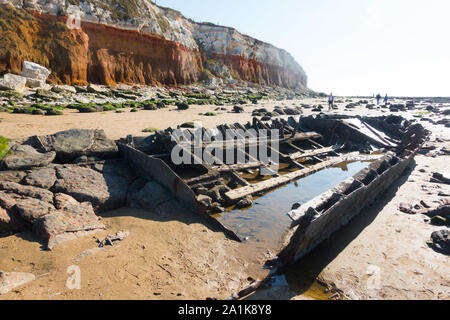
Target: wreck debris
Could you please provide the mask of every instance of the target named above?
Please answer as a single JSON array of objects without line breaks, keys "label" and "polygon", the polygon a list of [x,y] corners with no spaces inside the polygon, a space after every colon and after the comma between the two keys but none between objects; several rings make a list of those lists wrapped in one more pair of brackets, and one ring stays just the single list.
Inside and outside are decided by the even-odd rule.
[{"label": "wreck debris", "polygon": [[433,173],[433,175],[430,181],[431,182],[441,184],[445,184],[450,185],[450,179],[449,177],[444,175],[440,173]]},{"label": "wreck debris", "polygon": [[129,236],[129,232],[125,231],[119,231],[114,235],[110,235],[106,236],[104,240],[102,240],[96,239],[99,248],[101,248],[107,246],[114,246],[114,242],[118,241],[122,241],[127,237]]}]

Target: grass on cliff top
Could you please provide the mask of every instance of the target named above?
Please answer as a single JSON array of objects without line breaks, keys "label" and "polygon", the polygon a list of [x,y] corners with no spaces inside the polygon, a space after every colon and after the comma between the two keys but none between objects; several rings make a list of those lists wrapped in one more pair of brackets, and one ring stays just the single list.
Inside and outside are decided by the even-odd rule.
[{"label": "grass on cliff top", "polygon": [[9,149],[9,144],[8,146],[9,139],[5,138],[1,136],[0,137],[0,160],[8,153]]}]

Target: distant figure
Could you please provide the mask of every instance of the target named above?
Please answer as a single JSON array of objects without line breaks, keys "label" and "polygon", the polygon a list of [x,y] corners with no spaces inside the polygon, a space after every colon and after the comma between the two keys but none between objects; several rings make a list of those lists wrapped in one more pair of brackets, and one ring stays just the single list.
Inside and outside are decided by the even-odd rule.
[{"label": "distant figure", "polygon": [[378,106],[380,104],[381,96],[379,93],[376,97],[377,103]]},{"label": "distant figure", "polygon": [[387,105],[388,103],[389,98],[387,94],[386,95],[384,99],[384,104]]},{"label": "distant figure", "polygon": [[331,93],[329,99],[329,111],[332,111],[334,106],[334,98],[333,93]]}]

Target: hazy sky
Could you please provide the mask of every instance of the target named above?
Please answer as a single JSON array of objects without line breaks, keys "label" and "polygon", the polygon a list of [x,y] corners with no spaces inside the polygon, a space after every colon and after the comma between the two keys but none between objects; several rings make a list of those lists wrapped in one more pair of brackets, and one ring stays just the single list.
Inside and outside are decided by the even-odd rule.
[{"label": "hazy sky", "polygon": [[309,87],[317,91],[332,92],[337,95],[370,95],[377,93],[395,95],[428,96],[450,96],[450,0],[271,0],[156,0],[158,4],[181,11],[185,16],[196,21],[209,22],[232,27],[243,33],[287,50],[306,71],[309,79]]}]

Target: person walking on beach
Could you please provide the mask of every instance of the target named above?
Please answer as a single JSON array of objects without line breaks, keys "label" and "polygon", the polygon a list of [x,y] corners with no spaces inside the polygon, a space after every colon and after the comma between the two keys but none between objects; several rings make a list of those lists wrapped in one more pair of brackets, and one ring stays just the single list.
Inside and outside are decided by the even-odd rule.
[{"label": "person walking on beach", "polygon": [[334,98],[333,93],[331,93],[329,99],[329,111],[332,111],[334,106]]},{"label": "person walking on beach", "polygon": [[384,99],[384,104],[387,105],[388,103],[389,98],[387,94],[386,95]]},{"label": "person walking on beach", "polygon": [[377,103],[378,106],[380,104],[381,96],[379,93],[376,97]]}]

